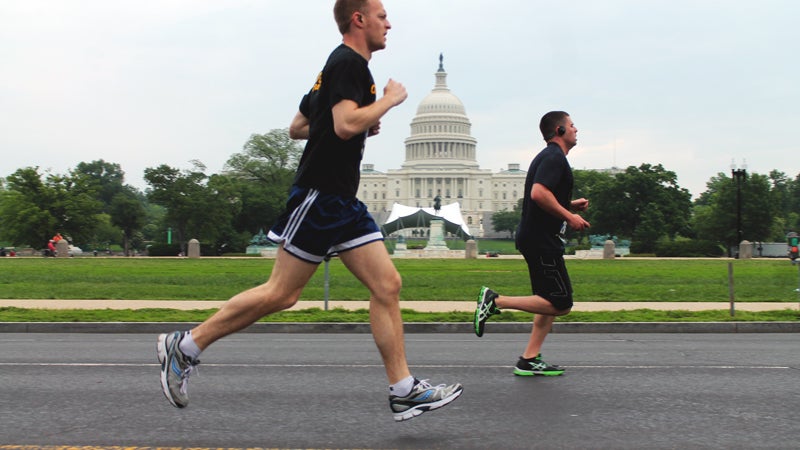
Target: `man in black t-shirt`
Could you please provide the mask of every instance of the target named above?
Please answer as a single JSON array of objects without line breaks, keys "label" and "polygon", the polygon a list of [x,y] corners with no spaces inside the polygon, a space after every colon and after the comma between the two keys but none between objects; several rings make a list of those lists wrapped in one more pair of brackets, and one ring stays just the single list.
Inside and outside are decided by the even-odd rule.
[{"label": "man in black t-shirt", "polygon": [[527,347],[515,366],[514,373],[521,376],[538,375],[561,375],[565,370],[558,366],[548,364],[541,358],[541,348],[556,316],[568,314],[573,304],[571,283],[563,259],[566,229],[583,230],[591,226],[585,219],[573,211],[586,211],[589,202],[584,198],[572,200],[573,174],[566,157],[571,149],[577,144],[577,129],[568,114],[562,111],[553,111],[544,115],[540,122],[540,130],[548,145],[532,161],[526,177],[522,215],[517,231],[516,240],[517,247],[524,257],[528,266],[533,296],[519,297],[499,295],[487,287],[481,289],[474,318],[475,332],[479,337],[483,335],[485,323],[488,318],[506,308],[530,312],[535,314],[532,332]]},{"label": "man in black t-shirt", "polygon": [[[381,117],[406,99],[407,93],[402,84],[390,79],[383,91],[384,96],[376,100],[376,89],[368,64],[373,52],[386,48],[386,33],[391,27],[381,0],[336,0],[334,15],[344,42],[332,52],[309,92],[303,98],[290,126],[290,136],[294,139],[308,139],[284,212],[267,236],[280,245],[269,280],[264,284],[234,296],[212,317],[188,332],[177,331],[160,335],[157,344],[157,355],[161,365],[161,383],[164,394],[173,406],[182,408],[188,405],[187,383],[201,352],[218,339],[247,327],[262,317],[293,306],[320,263],[327,257],[337,254],[345,265],[370,291],[370,318],[372,332],[383,361],[389,382],[390,406],[395,420],[402,421],[443,406],[460,396],[463,387],[459,384],[434,386],[411,375],[405,355],[402,317],[399,306],[401,279],[384,246],[382,233],[362,202],[356,198],[359,179],[359,168],[366,138],[379,132]],[[330,389],[341,390],[341,384]]]}]

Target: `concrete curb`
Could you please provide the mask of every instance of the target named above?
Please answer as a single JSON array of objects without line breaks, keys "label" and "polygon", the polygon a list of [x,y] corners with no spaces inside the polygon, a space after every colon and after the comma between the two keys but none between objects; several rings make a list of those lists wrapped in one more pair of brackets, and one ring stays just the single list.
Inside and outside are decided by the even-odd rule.
[{"label": "concrete curb", "polygon": [[[566,322],[553,324],[553,333],[796,333],[800,332],[800,322]],[[198,323],[188,322],[46,322],[1,322],[0,333],[114,333],[137,334],[156,334],[172,330],[186,330],[194,327]],[[275,323],[256,323],[241,332],[249,333],[370,333],[369,323]],[[473,324],[465,322],[456,323],[404,323],[405,333],[473,333]],[[531,323],[518,323],[496,322],[486,324],[486,333],[530,333]]]}]

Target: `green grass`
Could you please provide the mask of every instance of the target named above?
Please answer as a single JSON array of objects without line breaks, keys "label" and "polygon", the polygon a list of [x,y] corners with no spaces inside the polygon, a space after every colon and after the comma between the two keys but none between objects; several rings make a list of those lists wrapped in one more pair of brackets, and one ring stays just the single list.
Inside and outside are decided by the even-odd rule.
[{"label": "green grass", "polygon": [[[72,309],[58,310],[27,309],[7,307],[0,309],[0,321],[5,322],[201,322],[214,313],[216,309],[200,310],[147,309],[137,310],[76,310]],[[684,322],[765,321],[800,321],[800,311],[787,309],[761,312],[738,311],[732,318],[727,310],[690,311],[684,310],[665,311],[644,309],[636,310],[589,312],[575,312],[558,318],[558,322]],[[307,323],[316,322],[361,323],[369,322],[369,312],[365,309],[351,311],[340,308],[324,311],[318,308],[310,308],[302,310],[281,312],[263,318],[259,322],[294,322]],[[405,322],[471,322],[473,317],[469,312],[422,313],[409,309],[403,309],[403,317]],[[505,311],[501,314],[492,317],[491,322],[531,322],[533,314]]]},{"label": "green grass", "polygon": [[[257,258],[230,259],[226,258],[177,259],[145,258],[33,258],[0,258],[0,298],[17,299],[119,299],[166,300],[224,300],[241,291],[265,282],[275,262],[271,259]],[[567,260],[575,292],[575,301],[660,301],[683,302],[701,301],[728,302],[728,263],[733,262],[736,302],[785,302],[788,309],[798,302],[798,269],[787,260],[661,259],[617,259],[613,260]],[[395,259],[395,264],[403,277],[402,300],[473,300],[482,284],[501,292],[510,295],[528,295],[530,291],[527,269],[523,259],[480,258],[473,260],[451,259]],[[330,264],[330,300],[366,300],[370,294],[335,258]],[[90,320],[97,313],[106,320],[130,320],[123,312],[51,311],[45,314],[57,321]],[[302,294],[301,300],[320,300],[324,298],[324,271],[320,268]],[[145,321],[165,320],[190,313],[139,310],[128,313]],[[604,318],[594,313],[575,313],[558,320],[585,320],[590,316],[602,321],[620,320],[630,314],[616,312]],[[0,320],[7,321],[20,314],[37,320],[34,313],[25,313],[13,308],[0,309]],[[638,314],[658,320],[680,320],[660,312],[651,311]],[[330,312],[319,311],[314,320],[346,320]],[[415,313],[415,322],[443,318],[432,313]],[[302,322],[303,312],[284,312],[278,315]],[[455,314],[448,321],[469,321],[469,314]],[[503,313],[512,320],[529,320],[529,316]],[[201,320],[208,316],[208,311],[200,311],[190,320]],[[358,318],[359,313],[339,313],[347,318]],[[751,313],[737,312],[737,321]],[[763,320],[798,320],[792,319],[758,319]],[[723,318],[729,314],[721,311]]]},{"label": "green grass", "polygon": [[[264,283],[275,261],[263,258],[221,259],[100,258],[83,257],[66,259],[48,258],[0,258],[0,298],[31,299],[109,299],[224,300],[243,290]],[[573,284],[575,301],[728,301],[728,260],[686,259],[617,259],[613,260],[568,260],[567,264]],[[450,259],[394,259],[395,264],[403,277],[402,300],[462,300],[475,298],[480,285],[487,285],[500,292],[510,295],[526,295],[530,293],[528,273],[523,259],[481,258],[474,260]],[[736,300],[752,302],[798,302],[798,268],[785,260],[733,260]],[[366,300],[369,296],[367,291],[346,269],[338,258],[330,262],[330,298],[338,300]],[[324,271],[320,268],[302,294],[301,300],[319,300],[324,298]]]}]

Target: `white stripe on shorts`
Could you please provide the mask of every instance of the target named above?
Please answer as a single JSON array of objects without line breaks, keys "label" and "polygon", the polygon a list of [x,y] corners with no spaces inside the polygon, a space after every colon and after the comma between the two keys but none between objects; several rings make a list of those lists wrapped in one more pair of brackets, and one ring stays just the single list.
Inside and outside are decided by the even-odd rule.
[{"label": "white stripe on shorts", "polygon": [[303,201],[291,214],[288,220],[282,237],[286,242],[290,242],[296,233],[308,212],[319,194],[318,190],[311,189]]}]

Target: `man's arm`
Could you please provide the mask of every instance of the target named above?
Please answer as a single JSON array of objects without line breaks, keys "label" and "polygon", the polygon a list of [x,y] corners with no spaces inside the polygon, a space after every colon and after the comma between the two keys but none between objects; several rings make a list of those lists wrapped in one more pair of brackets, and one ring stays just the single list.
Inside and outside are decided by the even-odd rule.
[{"label": "man's arm", "polygon": [[309,135],[309,121],[307,117],[298,111],[292,121],[289,127],[289,135],[291,139],[308,139]]},{"label": "man's arm", "polygon": [[342,100],[333,106],[332,110],[335,134],[342,140],[348,140],[371,129],[373,135],[378,130],[374,127],[379,126],[381,117],[387,113],[390,109],[402,103],[407,97],[406,89],[402,84],[390,79],[385,88],[383,97],[371,104],[360,108],[354,100]]},{"label": "man's arm", "polygon": [[553,193],[544,185],[540,183],[534,183],[531,193],[531,199],[541,208],[546,212],[557,218],[561,219],[567,222],[568,226],[573,229],[579,231],[584,229],[590,227],[589,222],[582,218],[580,215],[572,213],[559,204]]}]

